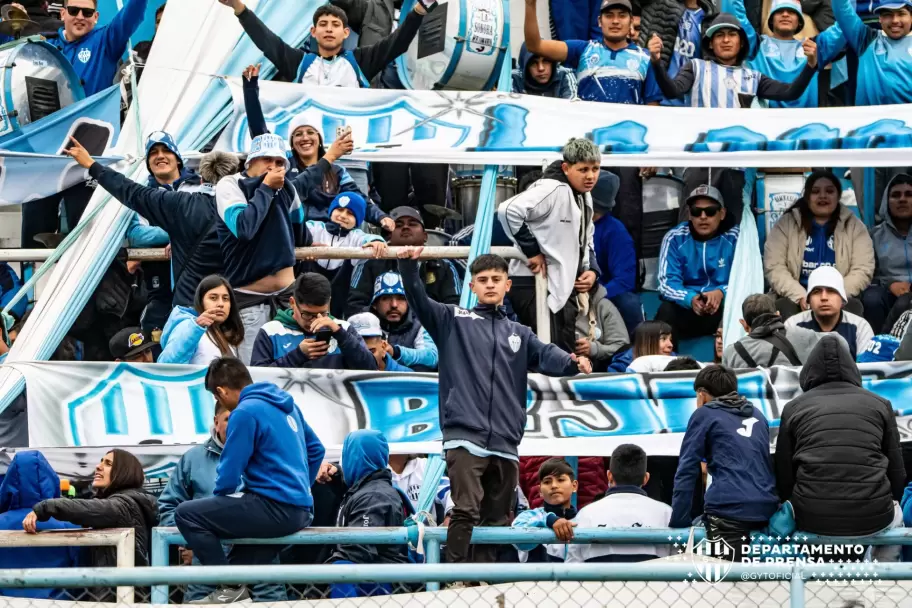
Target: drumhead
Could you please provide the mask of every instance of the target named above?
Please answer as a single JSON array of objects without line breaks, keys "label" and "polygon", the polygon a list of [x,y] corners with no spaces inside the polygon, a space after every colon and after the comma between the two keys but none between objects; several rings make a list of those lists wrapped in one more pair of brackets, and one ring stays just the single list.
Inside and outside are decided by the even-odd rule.
[{"label": "drumhead", "polygon": [[[445,89],[449,90],[488,91],[493,89],[497,82],[507,49],[508,31],[509,0],[438,0],[438,6],[424,20],[417,36],[406,53],[396,60],[401,81],[407,89],[424,90]],[[414,6],[414,0],[404,0],[400,22]]]}]

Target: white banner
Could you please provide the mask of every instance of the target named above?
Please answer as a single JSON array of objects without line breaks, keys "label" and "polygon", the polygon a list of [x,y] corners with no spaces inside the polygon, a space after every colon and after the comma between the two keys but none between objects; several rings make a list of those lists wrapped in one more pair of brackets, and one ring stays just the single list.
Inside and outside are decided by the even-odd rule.
[{"label": "white banner", "polygon": [[[206,440],[212,419],[213,401],[203,384],[205,369],[197,366],[139,365],[120,363],[29,362],[12,365],[26,376],[30,447],[66,449],[74,460],[93,466],[95,461],[84,456],[112,446],[133,446],[130,451],[143,452],[149,469],[164,470],[190,444]],[[560,378],[531,375],[525,438],[520,449],[522,454],[608,455],[616,444],[634,441],[655,455],[678,455],[681,434],[695,408],[692,371],[638,375],[605,374]],[[328,448],[339,447],[348,433],[359,428],[380,429],[399,452],[434,452],[439,450],[438,389],[436,374],[392,373],[270,368],[250,368],[255,381],[271,381],[292,395],[310,425]],[[795,368],[738,371],[739,391],[761,409],[774,428],[784,405],[800,393]],[[902,440],[912,440],[912,363],[862,365],[865,387],[891,400],[898,415]],[[58,458],[65,458],[66,451],[54,450]]]},{"label": "white banner", "polygon": [[[327,146],[334,140],[337,126],[352,126],[356,147],[353,158],[362,160],[434,163],[534,165],[555,158],[569,137],[588,137],[602,148],[605,166],[709,166],[786,167],[827,166],[904,166],[912,163],[912,104],[849,108],[803,109],[703,109],[623,105],[564,100],[495,92],[487,93],[369,90],[267,82],[260,82],[260,98],[270,131],[288,137],[288,125],[302,117],[321,129]],[[235,116],[216,147],[246,153],[250,141],[240,79],[228,79],[235,102]]]}]

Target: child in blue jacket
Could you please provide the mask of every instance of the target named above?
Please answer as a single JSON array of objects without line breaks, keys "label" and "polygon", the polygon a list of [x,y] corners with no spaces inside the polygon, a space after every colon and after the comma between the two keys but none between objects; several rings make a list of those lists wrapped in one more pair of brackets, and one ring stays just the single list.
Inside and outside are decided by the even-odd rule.
[{"label": "child in blue jacket", "polygon": [[542,507],[522,511],[513,521],[512,527],[523,528],[544,528],[553,530],[557,539],[565,543],[543,545],[533,544],[515,544],[521,562],[564,562],[567,558],[569,545],[564,544],[573,538],[574,519],[577,512],[572,503],[572,498],[578,489],[578,483],[572,467],[562,458],[549,458],[539,468],[538,475],[543,503]]}]

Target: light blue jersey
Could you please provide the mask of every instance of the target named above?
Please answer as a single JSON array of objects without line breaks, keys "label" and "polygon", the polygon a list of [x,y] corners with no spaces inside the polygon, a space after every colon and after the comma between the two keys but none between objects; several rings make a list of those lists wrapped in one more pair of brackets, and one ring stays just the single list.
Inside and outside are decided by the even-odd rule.
[{"label": "light blue jersey", "polygon": [[713,62],[696,59],[692,61],[695,78],[690,93],[690,107],[713,108],[741,108],[741,101],[738,95],[747,95],[755,97],[760,83],[761,75],[758,71],[742,66],[726,66]]},{"label": "light blue jersey", "polygon": [[873,30],[864,24],[856,12],[851,0],[832,0],[832,6],[837,22],[842,30],[849,45],[859,57],[859,64],[857,77],[856,106],[878,105],[912,103],[912,35],[898,40],[892,40],[882,31]]},{"label": "light blue jersey", "polygon": [[[747,17],[743,0],[723,0],[722,11],[734,14],[742,26],[749,40],[750,48],[745,65],[772,79],[788,83],[796,79],[807,64],[801,40],[782,40],[766,35],[759,36]],[[824,66],[845,49],[845,40],[839,27],[835,25],[822,32],[815,40],[818,46],[818,64]],[[767,101],[768,107],[779,108],[801,108],[818,107],[818,92],[817,77],[816,74],[801,97],[795,101]],[[836,82],[831,82],[830,86],[834,87],[843,82],[844,78]]]},{"label": "light blue jersey", "polygon": [[581,100],[640,105],[661,100],[662,96],[655,81],[648,52],[633,43],[617,51],[610,49],[601,41],[566,40],[568,54],[564,65],[576,70],[578,81],[578,95]]},{"label": "light blue jersey", "polygon": [[[687,64],[691,59],[702,59],[701,34],[701,26],[705,16],[704,9],[698,8],[696,9],[686,9],[679,22],[677,36],[674,49],[670,58],[668,69],[668,73],[671,78],[675,77],[683,66]],[[690,94],[681,98],[675,99],[663,99],[661,106],[690,106]]]}]

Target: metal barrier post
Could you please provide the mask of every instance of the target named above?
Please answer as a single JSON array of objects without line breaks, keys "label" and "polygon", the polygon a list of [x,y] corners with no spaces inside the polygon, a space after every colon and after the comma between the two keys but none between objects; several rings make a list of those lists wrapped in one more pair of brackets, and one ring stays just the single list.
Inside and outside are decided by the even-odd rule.
[{"label": "metal barrier post", "polygon": [[[425,551],[426,555],[426,563],[431,564],[436,564],[440,563],[440,541],[434,539],[426,541],[426,547]],[[437,582],[426,582],[426,591],[431,592],[440,591],[440,584]]]},{"label": "metal barrier post", "polygon": [[795,564],[792,570],[790,582],[790,608],[803,608],[805,605],[805,587],[803,577],[803,571],[800,565]]},{"label": "metal barrier post", "polygon": [[[116,542],[116,564],[117,568],[133,568],[135,565],[135,529],[127,529],[122,531]],[[131,586],[126,587],[120,586],[116,591],[119,603],[134,603],[134,588]]]},{"label": "metal barrier post", "polygon": [[[154,567],[169,566],[169,544],[166,537],[167,533],[165,529],[155,527],[152,530],[150,547],[151,553],[150,565]],[[156,585],[151,587],[151,604],[165,604],[169,603],[169,587],[166,585]]]},{"label": "metal barrier post", "polygon": [[550,313],[547,302],[548,292],[548,284],[546,276],[542,273],[535,274],[535,292],[536,312],[537,336],[543,343],[547,344],[551,342],[550,319]]}]

